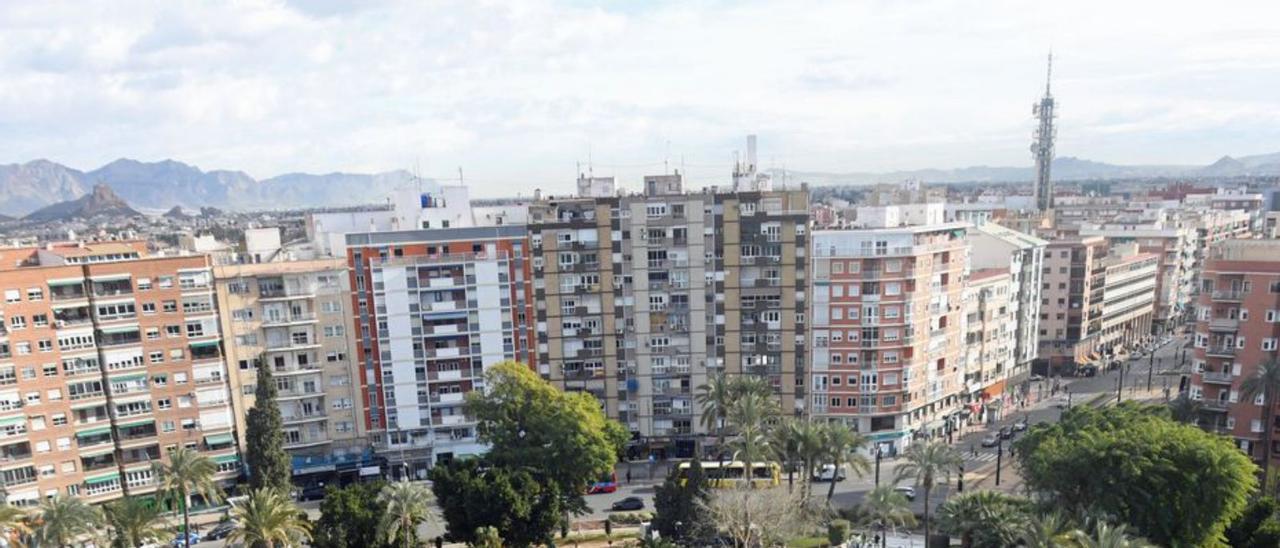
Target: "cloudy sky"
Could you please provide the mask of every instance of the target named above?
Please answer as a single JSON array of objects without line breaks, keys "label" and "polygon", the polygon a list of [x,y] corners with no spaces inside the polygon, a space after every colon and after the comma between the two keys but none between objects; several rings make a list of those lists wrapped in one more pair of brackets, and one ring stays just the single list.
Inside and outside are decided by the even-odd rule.
[{"label": "cloudy sky", "polygon": [[875,0],[841,2],[589,1],[243,1],[218,3],[154,2],[0,2],[0,164],[45,157],[87,170],[119,157],[181,160],[208,169],[240,169],[261,178],[287,172],[415,170],[425,176],[455,176],[460,165],[478,196],[507,195],[532,188],[569,189],[578,163],[593,159],[596,174],[615,174],[633,186],[641,174],[681,165],[699,183],[722,182],[745,133],[760,134],[762,165],[814,171],[878,171],[932,167],[1029,164],[1030,106],[1043,90],[1046,52],[1055,50],[1053,91],[1060,103],[1059,154],[1118,163],[1208,163],[1225,154],[1242,155],[1280,151],[1280,2],[1131,1]]}]

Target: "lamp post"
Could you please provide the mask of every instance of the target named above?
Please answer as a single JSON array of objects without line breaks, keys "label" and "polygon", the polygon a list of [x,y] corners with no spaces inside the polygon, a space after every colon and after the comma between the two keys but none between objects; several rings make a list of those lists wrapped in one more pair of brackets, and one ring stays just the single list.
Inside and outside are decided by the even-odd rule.
[{"label": "lamp post", "polygon": [[1153,373],[1155,365],[1155,351],[1153,351],[1151,357],[1148,374],[1147,385],[1147,392],[1151,391],[1152,387],[1153,379]]},{"label": "lamp post", "polygon": [[880,486],[880,472],[883,449],[879,444],[877,444],[875,454],[875,486],[878,487]]},{"label": "lamp post", "polygon": [[997,435],[997,466],[995,478],[995,485],[999,487],[1001,480],[1002,459],[1003,451],[1003,437]]}]

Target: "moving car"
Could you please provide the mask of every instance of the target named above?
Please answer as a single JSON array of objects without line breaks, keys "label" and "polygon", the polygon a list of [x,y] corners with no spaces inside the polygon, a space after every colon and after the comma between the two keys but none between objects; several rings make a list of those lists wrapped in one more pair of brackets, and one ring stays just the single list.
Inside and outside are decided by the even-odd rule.
[{"label": "moving car", "polygon": [[1003,426],[999,431],[999,435],[1001,439],[1007,440],[1013,438],[1014,432],[1012,428],[1008,426]]},{"label": "moving car", "polygon": [[229,534],[235,530],[235,524],[230,521],[226,521],[217,524],[209,531],[203,537],[204,540],[217,540],[226,538]]},{"label": "moving car", "polygon": [[171,546],[175,547],[181,547],[186,545],[188,539],[190,544],[199,544],[201,538],[198,532],[188,532],[185,539],[182,533],[178,533],[174,540],[171,542]]},{"label": "moving car", "polygon": [[988,434],[982,439],[981,444],[984,447],[994,447],[998,445],[1000,439],[997,434],[993,433]]},{"label": "moving car", "polygon": [[894,492],[901,494],[909,501],[914,501],[915,497],[915,491],[914,487],[910,486],[898,486],[894,488]]},{"label": "moving car", "polygon": [[612,504],[611,509],[613,511],[635,511],[644,509],[644,501],[639,497],[631,496],[633,497],[627,497]]},{"label": "moving car", "polygon": [[1019,419],[1012,425],[1013,431],[1018,432],[1024,431],[1028,429],[1029,425],[1027,418],[1025,417]]},{"label": "moving car", "polygon": [[842,465],[838,470],[833,464],[825,464],[819,469],[814,471],[812,475],[812,480],[819,482],[842,481],[846,479],[846,468]]}]

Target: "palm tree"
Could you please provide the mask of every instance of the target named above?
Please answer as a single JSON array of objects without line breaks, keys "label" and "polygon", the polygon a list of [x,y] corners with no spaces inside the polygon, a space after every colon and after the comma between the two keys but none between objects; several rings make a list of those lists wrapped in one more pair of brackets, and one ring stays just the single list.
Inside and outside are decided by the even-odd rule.
[{"label": "palm tree", "polygon": [[830,505],[834,493],[835,485],[843,463],[848,463],[851,475],[860,477],[870,470],[871,462],[864,453],[870,442],[867,438],[849,428],[844,422],[832,422],[825,425],[823,429],[823,443],[825,456],[833,464],[834,472],[827,494],[827,501]]},{"label": "palm tree", "polygon": [[882,547],[887,545],[887,532],[902,527],[914,526],[915,518],[908,505],[907,499],[901,494],[896,492],[889,486],[874,488],[866,494],[860,506],[860,513],[863,520],[863,524],[880,532]]},{"label": "palm tree", "polygon": [[753,475],[753,463],[757,462],[768,452],[769,440],[767,435],[768,421],[777,415],[777,403],[771,396],[752,391],[740,395],[732,403],[727,413],[727,421],[734,429],[737,435],[728,443],[734,452],[734,460],[744,462],[745,485],[751,486]]},{"label": "palm tree", "polygon": [[228,542],[239,542],[251,547],[280,548],[301,546],[310,539],[310,525],[306,520],[303,512],[285,492],[270,488],[259,488],[251,491],[246,499],[234,505],[232,518],[235,524],[235,528],[228,537]]},{"label": "palm tree", "polygon": [[190,510],[192,495],[200,495],[207,503],[217,502],[222,499],[222,491],[214,479],[217,469],[212,459],[190,448],[180,447],[171,451],[168,455],[168,464],[157,463],[156,468],[160,476],[159,489],[170,497],[175,498],[181,505],[183,520],[183,536],[185,546],[190,546],[187,534],[190,530]]},{"label": "palm tree", "polygon": [[[794,492],[794,478],[797,466],[800,460],[800,447],[799,432],[802,421],[787,417],[775,424],[769,432],[769,447],[773,456],[786,468],[788,476],[788,493]],[[808,480],[802,474],[802,481]]]},{"label": "palm tree", "polygon": [[29,522],[30,517],[27,511],[17,507],[5,503],[0,505],[0,536],[3,536],[8,542],[8,546],[22,546],[20,538],[31,533]]},{"label": "palm tree", "polygon": [[1000,493],[991,491],[978,491],[964,494],[950,500],[941,506],[938,513],[939,529],[949,535],[960,537],[964,547],[1012,546],[1016,544],[1025,527],[1026,516],[1023,510],[1026,501]]},{"label": "palm tree", "polygon": [[33,536],[39,546],[71,546],[78,538],[95,534],[101,524],[102,517],[98,508],[89,505],[79,498],[56,495],[41,502]]},{"label": "palm tree", "polygon": [[1073,528],[1063,514],[1056,512],[1032,516],[1024,525],[1020,540],[1023,546],[1027,548],[1074,548],[1076,536],[1079,532]]},{"label": "palm tree", "polygon": [[1197,422],[1200,416],[1202,405],[1199,401],[1191,399],[1188,395],[1182,394],[1168,403],[1172,418],[1176,421],[1183,423],[1193,424]]},{"label": "palm tree", "polygon": [[812,485],[811,476],[817,463],[822,460],[825,451],[824,436],[825,427],[823,423],[808,421],[804,421],[799,424],[795,433],[798,447],[799,458],[803,466],[804,475],[802,484],[803,500],[809,500]]},{"label": "palm tree", "polygon": [[1101,521],[1096,524],[1092,536],[1081,531],[1076,531],[1072,538],[1078,548],[1148,548],[1154,546],[1143,539],[1131,537],[1125,525],[1111,526]]},{"label": "palm tree", "polygon": [[386,485],[378,495],[379,502],[386,506],[386,512],[383,516],[381,529],[385,532],[388,544],[394,544],[398,536],[401,540],[402,545],[407,548],[411,545],[417,526],[430,518],[430,503],[433,497],[432,492],[421,485],[403,481]]},{"label": "palm tree", "polygon": [[1269,472],[1272,448],[1272,411],[1280,394],[1280,361],[1273,359],[1259,365],[1254,375],[1247,378],[1241,383],[1241,395],[1244,401],[1252,401],[1261,396],[1263,405],[1262,414],[1263,433],[1262,486],[1269,486]]},{"label": "palm tree", "polygon": [[171,533],[171,528],[163,517],[158,504],[145,502],[141,498],[127,497],[102,506],[107,523],[115,532],[113,545],[122,548],[130,548],[167,539]]},{"label": "palm tree", "polygon": [[906,479],[913,479],[923,492],[924,511],[923,518],[926,539],[930,534],[930,493],[940,480],[949,482],[953,470],[957,470],[961,463],[961,458],[954,450],[941,441],[927,441],[911,445],[904,453],[905,460],[897,466],[896,483]]},{"label": "palm tree", "polygon": [[[773,392],[771,387],[763,378],[739,376],[731,378],[722,373],[711,378],[708,383],[698,387],[699,393],[695,399],[702,409],[701,422],[708,432],[714,430],[717,434],[719,446],[723,447],[726,441],[726,432],[729,410],[735,401],[748,394],[759,394],[763,396],[771,396]],[[722,456],[724,451],[716,451]]]}]

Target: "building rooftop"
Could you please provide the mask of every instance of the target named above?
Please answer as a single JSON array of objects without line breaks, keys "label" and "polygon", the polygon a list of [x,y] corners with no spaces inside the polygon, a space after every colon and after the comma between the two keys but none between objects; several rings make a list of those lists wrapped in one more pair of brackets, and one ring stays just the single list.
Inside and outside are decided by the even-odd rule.
[{"label": "building rooftop", "polygon": [[985,268],[972,271],[970,275],[970,283],[977,283],[1003,277],[1008,279],[1011,275],[1007,268]]}]

